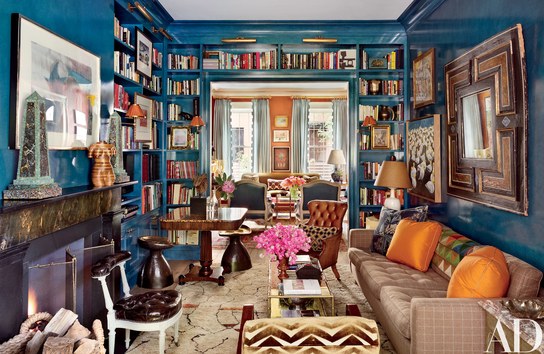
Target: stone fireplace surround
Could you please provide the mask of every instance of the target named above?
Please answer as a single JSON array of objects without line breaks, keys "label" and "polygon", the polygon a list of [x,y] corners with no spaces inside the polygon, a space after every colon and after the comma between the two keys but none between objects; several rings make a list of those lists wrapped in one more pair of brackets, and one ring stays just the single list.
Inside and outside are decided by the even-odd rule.
[{"label": "stone fireplace surround", "polygon": [[[19,332],[20,324],[28,317],[29,267],[34,261],[73,244],[84,248],[97,246],[101,238],[114,241],[115,249],[119,249],[120,242],[122,210],[121,205],[121,188],[137,182],[126,182],[107,187],[94,188],[90,186],[65,188],[61,196],[35,201],[4,201],[0,209],[0,312],[2,316],[0,323],[0,344]],[[89,327],[93,319],[104,316],[104,305],[99,286],[81,270],[87,269],[98,256],[102,256],[104,252],[85,252],[85,257],[77,262],[83,276],[76,290],[77,296],[85,298],[78,300],[80,304],[76,309],[82,324]]]}]

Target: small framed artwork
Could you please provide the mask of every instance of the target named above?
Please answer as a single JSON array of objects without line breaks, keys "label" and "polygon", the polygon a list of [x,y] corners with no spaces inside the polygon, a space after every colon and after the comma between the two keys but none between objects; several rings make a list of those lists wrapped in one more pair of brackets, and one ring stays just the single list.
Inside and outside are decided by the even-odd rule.
[{"label": "small framed artwork", "polygon": [[290,148],[288,147],[273,147],[273,170],[276,171],[290,171]]},{"label": "small framed artwork", "polygon": [[433,47],[424,53],[418,56],[413,62],[413,86],[414,108],[418,108],[435,103],[435,51]]},{"label": "small framed artwork", "polygon": [[375,125],[371,127],[371,149],[390,149],[390,125]]},{"label": "small framed artwork", "polygon": [[134,102],[139,105],[145,114],[145,118],[134,118],[134,141],[139,142],[148,142],[152,141],[152,102],[153,100],[149,98],[138,93],[135,93],[134,97]]},{"label": "small framed artwork", "polygon": [[189,142],[190,136],[189,127],[172,127],[170,137],[170,149],[187,149],[189,146]]},{"label": "small framed artwork", "polygon": [[275,127],[282,128],[287,128],[288,126],[288,117],[286,116],[275,116],[275,121],[274,123]]},{"label": "small framed artwork", "polygon": [[387,62],[386,58],[375,57],[371,57],[370,59],[369,57],[369,66],[368,64],[369,69],[387,69]]},{"label": "small framed artwork", "polygon": [[290,138],[289,130],[274,130],[273,133],[273,142],[289,142]]},{"label": "small framed artwork", "polygon": [[152,43],[150,39],[144,35],[142,31],[137,28],[136,31],[136,56],[135,60],[136,64],[135,70],[148,78],[151,78],[152,68]]},{"label": "small framed artwork", "polygon": [[406,143],[407,162],[412,188],[408,190],[409,194],[437,203],[442,202],[441,176],[441,157],[440,152],[441,146],[440,117],[439,113],[407,121],[406,130]]}]

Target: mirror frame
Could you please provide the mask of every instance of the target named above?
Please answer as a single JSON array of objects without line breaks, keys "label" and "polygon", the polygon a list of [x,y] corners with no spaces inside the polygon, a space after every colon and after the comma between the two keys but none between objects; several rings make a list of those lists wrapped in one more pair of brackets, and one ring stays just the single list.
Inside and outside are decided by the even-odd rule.
[{"label": "mirror frame", "polygon": [[[447,127],[448,184],[447,191],[449,195],[522,215],[528,215],[527,189],[527,126],[528,122],[527,97],[527,84],[525,64],[525,54],[521,24],[511,28],[488,39],[452,61],[445,65]],[[462,98],[474,93],[487,90],[491,91],[493,114],[493,159],[463,158]]]}]

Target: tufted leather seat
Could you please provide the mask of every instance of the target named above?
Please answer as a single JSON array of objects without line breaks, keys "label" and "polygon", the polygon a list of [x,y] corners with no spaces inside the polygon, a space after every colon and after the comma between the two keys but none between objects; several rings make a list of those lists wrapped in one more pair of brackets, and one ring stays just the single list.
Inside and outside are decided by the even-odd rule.
[{"label": "tufted leather seat", "polygon": [[323,240],[323,248],[319,253],[309,252],[310,255],[319,259],[322,269],[331,267],[337,279],[340,280],[340,276],[336,267],[338,254],[342,239],[342,230],[343,220],[348,206],[346,202],[323,200],[313,200],[308,203],[310,218],[303,224],[310,226],[333,227],[337,228],[336,234]]},{"label": "tufted leather seat", "polygon": [[151,291],[119,300],[114,306],[117,318],[134,321],[147,322],[163,321],[172,317],[181,309],[181,294],[173,289],[166,291]]}]

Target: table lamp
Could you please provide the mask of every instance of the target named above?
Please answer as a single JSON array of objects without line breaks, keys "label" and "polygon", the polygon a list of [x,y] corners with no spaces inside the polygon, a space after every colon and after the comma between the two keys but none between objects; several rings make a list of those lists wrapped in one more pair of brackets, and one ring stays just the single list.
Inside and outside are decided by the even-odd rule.
[{"label": "table lamp", "polygon": [[341,182],[342,178],[342,172],[339,168],[339,165],[345,165],[346,163],[345,157],[343,151],[339,149],[334,149],[336,150],[331,150],[327,163],[329,164],[333,164],[335,165],[335,169],[333,173],[331,175],[332,180],[335,182]]},{"label": "table lamp", "polygon": [[385,199],[384,206],[390,209],[399,210],[401,209],[401,204],[399,199],[395,195],[395,189],[400,188],[411,188],[412,186],[409,177],[406,165],[403,161],[384,161],[381,166],[377,177],[374,184],[375,186],[388,187],[390,190],[390,197]]}]

